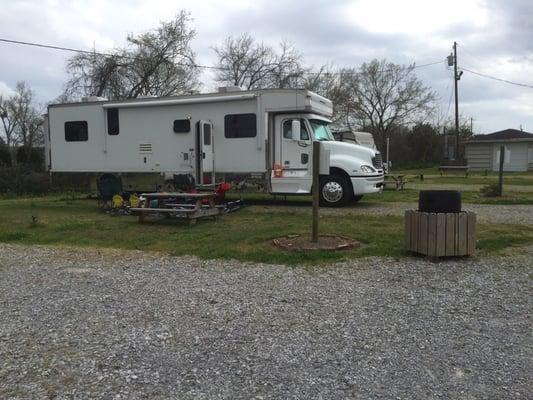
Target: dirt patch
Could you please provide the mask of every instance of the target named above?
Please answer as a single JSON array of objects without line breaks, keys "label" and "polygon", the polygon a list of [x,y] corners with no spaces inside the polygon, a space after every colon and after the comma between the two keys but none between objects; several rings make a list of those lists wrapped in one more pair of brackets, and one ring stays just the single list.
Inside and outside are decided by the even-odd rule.
[{"label": "dirt patch", "polygon": [[320,235],[317,242],[312,242],[310,236],[294,235],[290,235],[284,237],[272,239],[272,244],[276,247],[283,250],[292,251],[319,250],[348,250],[360,247],[360,242],[352,238],[342,236],[328,235]]}]

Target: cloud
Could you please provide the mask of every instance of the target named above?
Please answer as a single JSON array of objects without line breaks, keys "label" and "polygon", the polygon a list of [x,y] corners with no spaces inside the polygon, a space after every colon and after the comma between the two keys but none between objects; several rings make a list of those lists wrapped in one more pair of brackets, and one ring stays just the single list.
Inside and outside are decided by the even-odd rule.
[{"label": "cloud", "polygon": [[0,96],[4,97],[9,97],[13,95],[15,93],[13,89],[12,89],[4,82],[0,81]]},{"label": "cloud", "polygon": [[[533,83],[533,49],[530,44],[533,33],[533,0],[436,0],[432,1],[420,0],[326,0],[288,1],[246,0],[241,1],[211,0],[191,2],[172,0],[130,0],[126,1],[86,0],[75,2],[64,0],[6,1],[0,9],[3,37],[87,49],[95,48],[102,51],[124,44],[128,33],[136,34],[156,27],[161,20],[168,20],[182,8],[190,10],[197,36],[192,44],[200,63],[210,65],[216,62],[212,46],[221,43],[226,36],[248,32],[261,41],[274,45],[283,40],[289,40],[303,53],[307,64],[318,66],[329,63],[345,67],[357,66],[373,58],[384,58],[405,65],[414,61],[420,64],[445,59],[454,41],[459,43],[459,65],[473,70],[511,80]],[[522,106],[533,90],[516,87],[465,73],[459,83],[460,109],[465,117],[473,116],[479,130],[492,131],[521,124],[533,131],[533,116],[531,108]],[[67,78],[65,63],[70,53],[0,43],[0,80],[12,88],[18,80],[26,80],[37,93],[40,102],[45,102],[54,98],[60,93]],[[453,83],[451,72],[442,64],[415,70],[417,75],[440,95],[442,108],[447,110]],[[205,89],[214,89],[213,72],[205,71],[202,77]]]}]

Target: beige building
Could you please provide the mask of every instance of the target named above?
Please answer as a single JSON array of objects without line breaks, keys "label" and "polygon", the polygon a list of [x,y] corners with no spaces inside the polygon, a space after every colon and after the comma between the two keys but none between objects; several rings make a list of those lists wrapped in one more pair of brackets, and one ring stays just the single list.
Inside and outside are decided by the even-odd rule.
[{"label": "beige building", "polygon": [[505,152],[504,159],[504,171],[517,172],[533,171],[533,134],[513,129],[505,130],[483,135],[475,135],[465,143],[465,154],[470,171],[499,171],[500,148],[503,144]]}]

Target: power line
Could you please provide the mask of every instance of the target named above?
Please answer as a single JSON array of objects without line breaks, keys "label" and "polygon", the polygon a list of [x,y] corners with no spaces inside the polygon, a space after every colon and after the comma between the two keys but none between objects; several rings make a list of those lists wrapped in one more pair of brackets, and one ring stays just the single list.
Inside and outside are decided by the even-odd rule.
[{"label": "power line", "polygon": [[[92,55],[98,55],[106,57],[110,57],[127,58],[131,59],[132,57],[124,55],[85,50],[72,48],[53,45],[42,44],[40,43],[20,41],[2,38],[0,38],[0,42],[37,47],[46,48],[56,50],[73,52]],[[187,66],[210,69],[223,69],[225,68],[189,63],[175,63],[176,65]]]},{"label": "power line", "polygon": [[[10,39],[0,38],[0,42],[3,42],[12,44],[30,46],[50,49],[64,51],[93,55],[97,55],[106,57],[131,58],[130,56],[93,51],[73,48],[61,46],[44,44],[40,43],[15,40]],[[197,68],[227,71],[232,69],[229,68],[205,65],[193,63],[178,63],[176,65],[193,67]],[[318,75],[322,74],[329,75],[344,75],[342,74],[357,75],[361,73],[356,72],[317,72],[305,71],[304,75]],[[406,66],[400,69],[416,69],[431,66],[442,63],[445,60],[440,60],[432,62],[418,65],[414,62],[412,65]],[[392,69],[388,70],[381,70],[380,73],[395,71]]]},{"label": "power line", "polygon": [[2,38],[0,38],[0,41],[3,42],[14,44],[46,48],[57,50],[73,52],[89,54],[93,54],[106,56],[110,57],[114,55],[93,51],[84,50],[65,47],[53,45],[49,45],[31,42],[20,41]]},{"label": "power line", "polygon": [[463,70],[478,76],[510,84],[523,87],[532,88],[533,90],[533,85],[531,84],[522,83],[511,81],[506,79],[500,78],[486,74],[485,74],[478,72],[462,67],[461,66],[461,70]]}]

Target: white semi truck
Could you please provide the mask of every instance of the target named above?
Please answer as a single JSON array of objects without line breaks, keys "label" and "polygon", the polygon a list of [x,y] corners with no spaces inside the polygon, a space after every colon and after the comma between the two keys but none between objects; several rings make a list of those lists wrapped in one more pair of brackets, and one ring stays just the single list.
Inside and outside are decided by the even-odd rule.
[{"label": "white semi truck", "polygon": [[98,98],[85,98],[83,102],[50,105],[48,109],[46,147],[46,161],[50,173],[72,172],[126,175],[152,173],[170,179],[178,175],[190,175],[200,184],[224,181],[240,184],[247,182],[271,194],[296,195],[310,193],[312,184],[312,141],[319,141],[329,155],[329,173],[321,175],[320,184],[321,204],[328,206],[338,206],[359,200],[363,195],[382,191],[383,172],[380,152],[353,144],[335,141],[329,127],[332,110],[331,101],[312,92],[301,89],[284,89],[241,91],[237,88],[224,88],[217,93],[110,101]]}]

